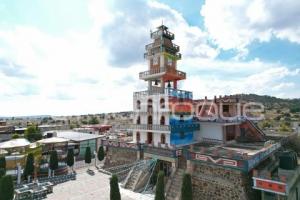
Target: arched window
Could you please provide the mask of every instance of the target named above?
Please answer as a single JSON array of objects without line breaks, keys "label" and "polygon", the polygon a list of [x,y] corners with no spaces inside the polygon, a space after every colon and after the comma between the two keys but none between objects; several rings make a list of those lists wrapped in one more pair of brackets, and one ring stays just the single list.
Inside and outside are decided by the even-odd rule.
[{"label": "arched window", "polygon": [[163,98],[161,99],[160,100],[160,108],[165,108],[165,99]]},{"label": "arched window", "polygon": [[160,123],[160,125],[165,125],[165,117],[163,116],[161,116]]},{"label": "arched window", "polygon": [[153,123],[152,116],[150,114],[148,117],[148,124],[152,124]]},{"label": "arched window", "polygon": [[147,111],[150,112],[151,112],[153,111],[152,106],[153,108],[152,104],[152,102],[153,104],[152,99],[148,99]]},{"label": "arched window", "polygon": [[138,131],[136,134],[136,140],[139,144],[140,140],[140,133]]},{"label": "arched window", "polygon": [[136,103],[136,107],[139,111],[141,108],[141,103],[138,99]]},{"label": "arched window", "polygon": [[140,116],[138,116],[137,119],[136,124],[140,124],[141,122],[140,123],[141,119],[140,121]]},{"label": "arched window", "polygon": [[165,134],[161,134],[161,144],[165,144],[166,143],[166,139]]}]

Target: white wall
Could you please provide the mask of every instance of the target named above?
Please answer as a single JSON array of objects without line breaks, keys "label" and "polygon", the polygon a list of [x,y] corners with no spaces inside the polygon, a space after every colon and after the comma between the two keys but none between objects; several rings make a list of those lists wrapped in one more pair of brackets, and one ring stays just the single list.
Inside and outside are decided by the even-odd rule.
[{"label": "white wall", "polygon": [[204,138],[206,138],[218,140],[223,140],[223,128],[222,124],[218,124],[209,122],[201,122],[200,125],[200,131],[195,133],[194,135],[194,139],[198,141]]}]

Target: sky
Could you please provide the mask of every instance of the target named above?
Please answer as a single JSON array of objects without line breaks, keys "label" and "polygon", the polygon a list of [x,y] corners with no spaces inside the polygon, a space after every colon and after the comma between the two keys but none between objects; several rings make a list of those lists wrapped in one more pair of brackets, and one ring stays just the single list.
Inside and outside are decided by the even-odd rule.
[{"label": "sky", "polygon": [[138,79],[138,72],[147,70],[147,63],[143,57],[145,45],[151,42],[149,33],[163,22],[175,35],[175,43],[181,47],[182,59],[178,64],[178,69],[187,72],[187,79],[179,84],[182,89],[192,91],[195,99],[199,98],[240,93],[254,93],[262,95],[270,95],[282,98],[300,98],[300,0],[294,0],[221,0],[128,0],[124,1],[114,0],[0,0],[0,116],[49,115],[70,115],[125,111],[133,110],[133,92],[145,90],[147,85],[144,81]]}]

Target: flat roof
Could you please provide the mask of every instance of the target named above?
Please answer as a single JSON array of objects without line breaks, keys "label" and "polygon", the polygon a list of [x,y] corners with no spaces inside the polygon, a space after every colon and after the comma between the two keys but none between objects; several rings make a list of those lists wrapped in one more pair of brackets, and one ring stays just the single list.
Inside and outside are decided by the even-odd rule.
[{"label": "flat roof", "polygon": [[30,143],[27,139],[21,138],[17,139],[13,139],[5,142],[0,143],[0,149],[6,149],[13,148],[22,147],[29,146],[30,144]]},{"label": "flat roof", "polygon": [[97,135],[86,133],[74,131],[56,131],[57,135],[57,137],[68,139],[74,141],[78,141],[78,142],[82,141],[95,139],[100,138],[105,136],[101,135]]},{"label": "flat roof", "polygon": [[52,138],[48,138],[37,141],[37,143],[43,144],[47,144],[60,143],[65,143],[69,141],[69,139],[58,137],[50,137]]}]

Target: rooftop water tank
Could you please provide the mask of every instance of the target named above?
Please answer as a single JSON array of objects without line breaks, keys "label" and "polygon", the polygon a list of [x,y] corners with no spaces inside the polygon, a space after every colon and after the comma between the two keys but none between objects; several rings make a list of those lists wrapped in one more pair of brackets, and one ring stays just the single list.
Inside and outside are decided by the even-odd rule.
[{"label": "rooftop water tank", "polygon": [[297,166],[297,154],[293,151],[288,150],[286,151],[281,152],[280,156],[279,157],[279,166],[281,169],[290,170],[294,170]]}]

